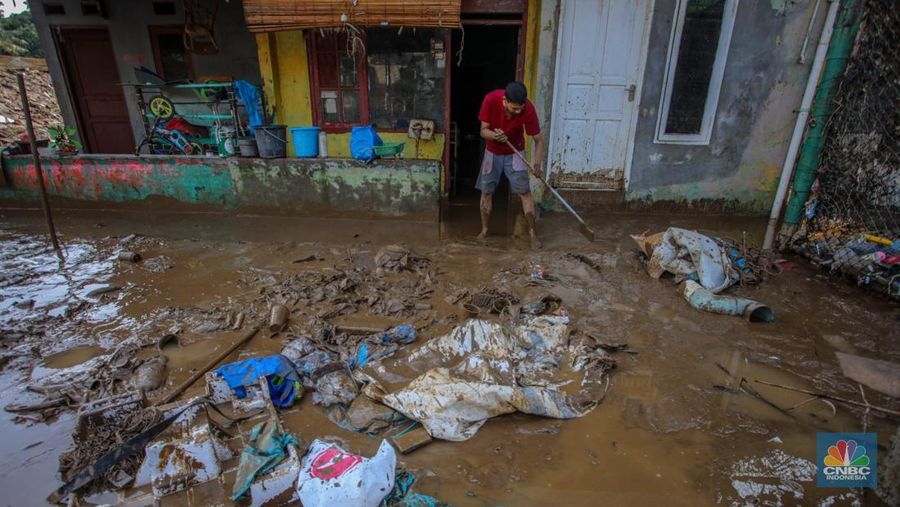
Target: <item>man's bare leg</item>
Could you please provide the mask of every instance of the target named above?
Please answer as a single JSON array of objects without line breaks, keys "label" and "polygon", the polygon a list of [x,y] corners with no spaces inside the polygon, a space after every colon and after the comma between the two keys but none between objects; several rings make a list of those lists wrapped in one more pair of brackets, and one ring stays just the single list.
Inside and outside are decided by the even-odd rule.
[{"label": "man's bare leg", "polygon": [[530,239],[532,248],[537,249],[541,248],[542,245],[536,234],[535,221],[535,205],[533,197],[530,193],[520,194],[523,210],[529,231]]},{"label": "man's bare leg", "polygon": [[480,206],[481,222],[482,228],[480,233],[476,238],[483,239],[487,237],[492,207],[492,193],[481,193]]}]

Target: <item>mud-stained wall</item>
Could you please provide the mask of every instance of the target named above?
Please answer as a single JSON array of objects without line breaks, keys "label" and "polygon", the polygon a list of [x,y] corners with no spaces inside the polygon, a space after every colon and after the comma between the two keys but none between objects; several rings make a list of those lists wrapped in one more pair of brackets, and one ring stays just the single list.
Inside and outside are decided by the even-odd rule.
[{"label": "mud-stained wall", "polygon": [[[183,25],[185,20],[183,2],[174,1],[175,15],[154,15],[153,2],[146,0],[119,0],[102,2],[108,13],[107,17],[82,15],[81,2],[77,0],[57,0],[52,4],[63,4],[65,15],[45,15],[41,2],[29,2],[65,123],[76,126],[74,107],[67,89],[53,34],[53,26],[73,26],[108,27],[121,83],[135,83],[134,68],[142,66],[155,70],[149,27],[153,25]],[[219,50],[215,55],[192,55],[194,73],[198,80],[204,76],[224,76],[261,83],[255,39],[245,26],[241,1],[219,2],[214,29]],[[124,91],[136,144],[143,136],[143,127],[133,88],[125,86]]]},{"label": "mud-stained wall", "polygon": [[[360,218],[397,217],[414,220],[437,221],[440,195],[440,164],[436,161],[380,160],[372,165],[363,165],[351,160],[295,159],[264,160],[239,158],[98,156],[87,155],[73,158],[42,158],[46,184],[54,206],[75,207],[115,207],[178,210],[211,210],[306,216],[343,216]],[[0,188],[0,206],[10,207],[35,204],[40,198],[36,172],[30,155],[4,158],[4,170],[9,186]]]},{"label": "mud-stained wall", "polygon": [[654,141],[670,36],[677,2],[673,0],[656,0],[635,140],[633,162],[625,196],[630,208],[676,204],[682,206],[752,214],[765,214],[771,205],[800,102],[828,3],[822,1],[811,35],[805,64],[797,63],[800,50],[813,10],[814,0],[779,2],[743,0],[739,5],[709,145],[660,144]]}]

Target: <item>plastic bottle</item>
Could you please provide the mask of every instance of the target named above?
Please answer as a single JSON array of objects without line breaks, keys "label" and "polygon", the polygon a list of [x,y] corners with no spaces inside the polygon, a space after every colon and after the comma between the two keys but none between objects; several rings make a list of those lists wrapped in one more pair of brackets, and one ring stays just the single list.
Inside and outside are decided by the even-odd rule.
[{"label": "plastic bottle", "polygon": [[327,134],[321,130],[318,135],[318,154],[319,158],[328,158],[327,145]]}]

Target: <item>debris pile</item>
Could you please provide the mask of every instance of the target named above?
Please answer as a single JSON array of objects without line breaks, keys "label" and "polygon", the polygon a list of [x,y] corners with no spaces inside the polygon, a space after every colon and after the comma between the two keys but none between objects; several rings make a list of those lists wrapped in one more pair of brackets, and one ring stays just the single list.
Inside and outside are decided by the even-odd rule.
[{"label": "debris pile", "polygon": [[48,128],[62,123],[62,118],[45,60],[31,58],[0,56],[0,145],[4,146],[17,142],[25,131],[24,121],[16,76],[20,71],[24,75],[36,136],[40,139],[48,139]]},{"label": "debris pile", "polygon": [[[470,308],[482,318],[465,320],[437,338],[423,339],[422,334],[439,317],[431,298],[450,291],[432,261],[396,244],[371,255],[351,251],[332,266],[315,265],[286,274],[259,268],[246,268],[237,287],[245,292],[205,307],[168,307],[148,314],[131,328],[135,334],[112,350],[73,367],[54,370],[28,386],[46,397],[39,405],[13,408],[36,411],[78,408],[79,426],[73,447],[60,458],[60,470],[67,483],[50,497],[54,502],[105,490],[127,491],[129,498],[170,496],[234,472],[231,500],[257,505],[273,501],[301,500],[304,505],[379,505],[440,504],[437,500],[411,491],[415,474],[397,465],[396,451],[406,455],[438,439],[457,441],[469,439],[492,417],[517,412],[561,419],[580,417],[599,405],[609,387],[608,372],[617,365],[612,348],[569,328],[569,317],[560,297],[548,292],[525,299],[507,284],[477,289],[459,288],[443,299],[452,309],[442,322],[456,322],[454,307]],[[282,426],[282,411],[321,410],[338,428],[382,439],[381,449],[370,459],[348,451],[345,446],[318,439],[308,446]],[[179,386],[159,395],[171,367],[167,354],[209,334],[244,330],[244,337],[219,348]],[[525,264],[515,276],[522,288],[549,287],[556,280],[542,264]],[[280,348],[280,353],[247,354],[222,365],[221,361],[259,334]],[[169,404],[198,379],[205,378],[206,396]],[[369,327],[344,324],[336,318],[347,314],[392,323]],[[110,264],[127,273],[139,273],[154,257],[136,264],[129,261]],[[140,239],[119,242],[111,260],[131,251]],[[156,398],[156,405],[148,409],[148,397]],[[298,403],[308,394],[312,403]]]},{"label": "debris pile", "polygon": [[[72,480],[76,474],[98,462],[104,455],[162,420],[162,413],[152,408],[141,408],[139,403],[132,399],[123,401],[121,397],[117,401],[120,407],[111,414],[108,409],[85,411],[80,414],[73,447],[59,456],[59,470],[64,483]],[[128,485],[137,473],[143,457],[142,452],[119,461],[93,480],[86,492],[99,492],[111,489],[118,489]]]},{"label": "debris pile", "polygon": [[[664,232],[651,235],[637,235],[631,236],[639,246],[641,254],[648,258],[646,268],[651,277],[658,279],[667,273],[675,276],[675,282],[681,285],[680,293],[695,309],[726,315],[741,316],[752,322],[772,322],[775,314],[767,306],[749,299],[718,294],[741,281],[743,276],[753,272],[747,261],[733,250],[729,251],[727,245],[694,231],[672,227]],[[754,275],[754,282],[759,279]]]},{"label": "debris pile", "polygon": [[119,347],[111,353],[98,356],[72,367],[59,369],[29,384],[26,389],[44,396],[42,401],[28,405],[7,405],[4,409],[11,412],[35,412],[41,421],[56,415],[62,407],[76,408],[91,401],[107,398],[129,390],[144,391],[151,391],[163,386],[166,376],[166,356],[158,356],[140,360],[134,356],[141,347],[136,340],[132,339],[121,343]]}]

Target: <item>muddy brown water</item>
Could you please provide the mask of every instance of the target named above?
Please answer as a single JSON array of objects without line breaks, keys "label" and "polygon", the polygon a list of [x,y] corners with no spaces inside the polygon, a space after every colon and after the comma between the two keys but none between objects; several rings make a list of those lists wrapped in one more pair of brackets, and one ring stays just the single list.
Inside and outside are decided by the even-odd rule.
[{"label": "muddy brown water", "polygon": [[[240,330],[194,332],[207,321],[205,309],[240,310],[267,282],[309,270],[328,270],[350,262],[369,267],[380,245],[403,243],[433,261],[439,273],[429,313],[441,321],[420,332],[419,341],[438,336],[453,327],[444,317],[462,313],[443,299],[458,288],[503,287],[530,302],[549,292],[561,298],[576,328],[612,343],[627,343],[636,354],[618,353],[607,396],[595,410],[582,418],[562,421],[517,414],[492,419],[470,441],[438,441],[398,459],[419,476],[415,489],[455,505],[582,505],[609,504],[728,505],[758,501],[811,504],[852,501],[845,490],[818,490],[803,469],[815,461],[815,436],[817,431],[863,431],[861,412],[842,405],[807,400],[807,396],[752,382],[758,379],[859,399],[858,386],[842,377],[833,352],[839,350],[900,362],[900,313],[897,306],[827,276],[795,258],[795,266],[757,287],[736,287],[733,292],[768,303],[777,314],[774,324],[749,324],[741,319],[700,313],[690,308],[668,280],[652,280],[632,262],[630,234],[678,225],[714,235],[760,238],[762,222],[754,220],[618,215],[588,217],[599,239],[588,245],[562,214],[540,221],[546,248],[533,253],[515,238],[492,237],[483,245],[470,240],[466,223],[448,225],[440,234],[427,224],[179,215],[155,217],[64,212],[57,218],[68,260],[63,271],[43,242],[39,214],[7,211],[0,218],[0,320],[7,363],[0,375],[0,403],[38,402],[40,397],[23,389],[28,380],[112,350],[119,341],[138,335],[153,344],[166,332],[180,331],[180,342],[163,350],[169,360],[166,386],[150,397],[162,395],[243,334]],[[58,485],[57,458],[71,443],[73,412],[65,411],[43,423],[4,412],[0,415],[0,487],[7,505],[43,505],[43,498]],[[339,429],[307,396],[282,416],[286,427],[307,442],[322,436],[340,436],[353,451],[373,455],[381,440]],[[522,276],[503,272],[529,262],[542,264],[558,281],[526,288]],[[279,352],[283,339],[259,335],[225,361]],[[779,407],[800,406],[788,415],[748,395],[730,393],[735,384],[718,365],[748,379],[763,397]],[[885,451],[897,424],[873,413],[864,422]],[[334,318],[343,325],[382,327],[401,322],[395,318],[358,313]],[[132,233],[143,234],[128,246],[145,259],[136,264],[115,261],[120,239]],[[565,255],[570,252],[590,254],[601,264],[601,274]],[[868,402],[898,410],[898,403],[866,389]],[[123,289],[89,298],[88,288],[105,284]],[[293,308],[292,326],[309,318],[306,308]],[[874,506],[880,501],[867,491],[856,498]],[[139,351],[138,359],[159,354],[154,345]],[[323,260],[291,263],[313,253]],[[202,379],[186,395],[202,392]]]}]

